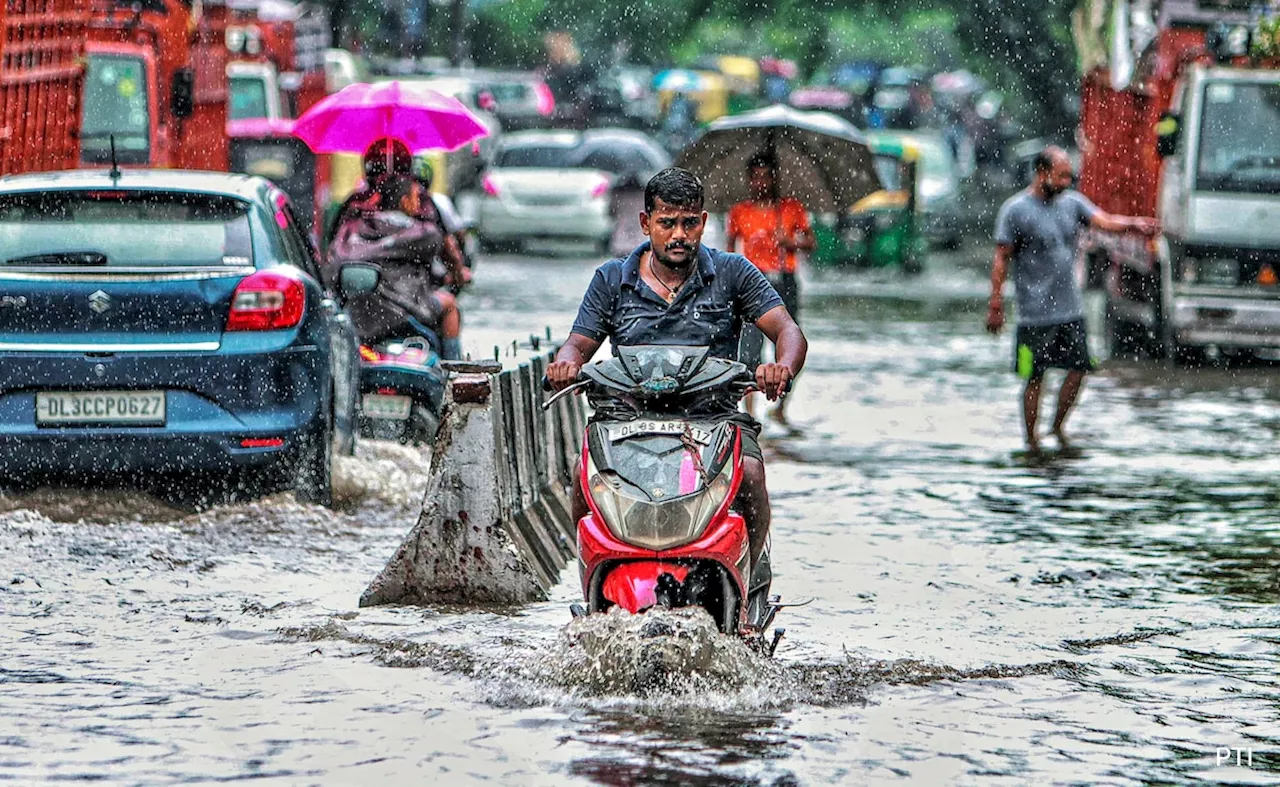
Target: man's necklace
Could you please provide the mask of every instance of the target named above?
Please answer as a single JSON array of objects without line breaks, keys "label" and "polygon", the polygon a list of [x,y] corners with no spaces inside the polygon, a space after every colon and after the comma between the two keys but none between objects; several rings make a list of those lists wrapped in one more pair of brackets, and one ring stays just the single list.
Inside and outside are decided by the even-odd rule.
[{"label": "man's necklace", "polygon": [[649,265],[652,276],[667,292],[666,300],[670,302],[674,301],[679,291],[687,279],[677,284],[675,288],[670,287],[661,277],[658,273],[654,264],[654,259],[652,255],[649,258]]}]

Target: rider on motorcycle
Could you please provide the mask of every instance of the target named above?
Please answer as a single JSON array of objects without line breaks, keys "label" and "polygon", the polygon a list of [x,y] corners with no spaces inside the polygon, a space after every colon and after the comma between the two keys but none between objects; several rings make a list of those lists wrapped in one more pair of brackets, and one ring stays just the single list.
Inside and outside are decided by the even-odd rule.
[{"label": "rider on motorcycle", "polygon": [[[448,233],[428,191],[419,187],[411,172],[413,159],[407,146],[399,140],[379,139],[366,150],[363,161],[366,184],[351,194],[340,208],[326,240],[332,267],[343,261],[397,261],[400,265],[383,265],[384,286],[379,286],[379,295],[399,290],[402,298],[411,291],[419,301],[413,310],[382,303],[381,316],[367,315],[372,334],[388,328],[393,310],[414,312],[441,340],[443,358],[460,359],[460,315],[454,294],[472,280],[454,236]],[[381,248],[371,251],[368,244],[355,239],[379,240]],[[435,261],[443,262],[444,274],[438,275],[432,271]],[[381,255],[376,258],[351,256],[370,253]],[[422,269],[427,269],[427,286],[423,286]],[[392,286],[401,275],[408,278],[398,286]],[[362,341],[374,340],[362,332]],[[422,333],[416,327],[408,333]],[[374,311],[369,303],[364,311]]]},{"label": "rider on motorcycle", "polygon": [[[606,338],[617,346],[660,344],[709,347],[712,356],[735,360],[743,321],[755,324],[775,345],[777,362],[758,365],[755,382],[770,400],[778,399],[805,363],[807,340],[764,275],[743,256],[701,247],[700,240],[707,222],[701,181],[693,173],[671,167],[655,175],[647,184],[640,228],[649,239],[624,259],[614,259],[599,267],[587,291],[570,335],[546,373],[556,391],[575,383],[583,365],[592,358]],[[752,417],[727,408],[722,418],[737,420],[741,427],[744,478],[736,502],[748,528],[753,564],[763,552],[769,529],[771,512],[766,488],[763,457],[758,440],[760,425]],[[588,505],[575,475],[573,497],[573,517],[577,522],[588,513]]]},{"label": "rider on motorcycle", "polygon": [[446,359],[460,359],[460,317],[454,295],[436,285],[432,275],[431,264],[443,245],[443,234],[435,223],[420,218],[423,196],[421,186],[411,178],[388,177],[378,181],[372,195],[376,200],[377,209],[354,212],[339,223],[329,250],[330,278],[336,278],[336,271],[343,262],[361,261],[380,264],[382,275],[376,291],[351,299],[348,308],[360,340],[367,344],[414,335],[439,335],[441,356]]}]

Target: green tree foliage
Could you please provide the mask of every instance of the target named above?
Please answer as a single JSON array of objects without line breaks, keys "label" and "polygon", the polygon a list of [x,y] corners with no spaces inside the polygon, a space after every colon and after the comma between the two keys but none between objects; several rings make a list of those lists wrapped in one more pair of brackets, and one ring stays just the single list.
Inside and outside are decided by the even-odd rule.
[{"label": "green tree foliage", "polygon": [[1075,0],[961,0],[952,4],[957,16],[957,35],[971,56],[980,60],[998,76],[999,82],[1014,88],[1037,108],[1043,131],[1060,131],[1070,124],[1067,97],[1075,95],[1078,81],[1070,29],[1070,17]]}]

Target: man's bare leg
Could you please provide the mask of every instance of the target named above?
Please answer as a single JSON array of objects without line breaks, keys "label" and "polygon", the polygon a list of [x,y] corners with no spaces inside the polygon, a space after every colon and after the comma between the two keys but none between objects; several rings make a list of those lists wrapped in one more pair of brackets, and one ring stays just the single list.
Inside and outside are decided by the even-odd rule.
[{"label": "man's bare leg", "polygon": [[1070,444],[1064,432],[1065,423],[1079,395],[1085,374],[1081,371],[1069,371],[1062,385],[1058,396],[1056,413],[1052,429],[1053,433],[1061,448],[1069,448]]},{"label": "man's bare leg", "polygon": [[1026,446],[1029,452],[1036,453],[1040,452],[1040,445],[1036,431],[1037,427],[1043,378],[1037,377],[1027,381],[1023,396],[1023,408],[1024,430]]},{"label": "man's bare leg", "polygon": [[752,457],[743,457],[743,475],[734,508],[743,516],[746,523],[750,544],[750,551],[752,566],[758,561],[766,545],[771,523],[771,509],[766,486],[764,465],[760,460]]}]

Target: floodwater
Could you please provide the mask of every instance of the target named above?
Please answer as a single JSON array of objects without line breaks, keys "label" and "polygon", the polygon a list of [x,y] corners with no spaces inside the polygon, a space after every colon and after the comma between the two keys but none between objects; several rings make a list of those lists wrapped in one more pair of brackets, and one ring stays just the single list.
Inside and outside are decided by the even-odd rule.
[{"label": "floodwater", "polygon": [[[1272,367],[1193,372],[1136,364],[1112,366],[1091,380],[1072,424],[1080,450],[1034,462],[1019,457],[1018,382],[1008,373],[1010,340],[981,332],[982,274],[943,261],[921,280],[904,282],[862,275],[811,282],[804,317],[813,349],[790,410],[797,430],[766,429],[775,515],[775,592],[811,603],[780,614],[788,633],[772,662],[712,637],[711,667],[701,679],[639,694],[619,676],[635,638],[633,622],[617,616],[567,625],[576,587],[571,569],[549,602],[512,610],[356,608],[357,599],[414,521],[426,466],[419,452],[370,442],[338,467],[340,512],[297,505],[288,495],[192,513],[134,492],[49,490],[0,496],[0,781],[28,784],[80,780],[125,784],[198,784],[244,780],[262,784],[775,784],[1280,783],[1279,572],[1280,518],[1280,377]],[[562,334],[593,266],[582,258],[483,260],[466,306],[469,343],[476,354],[548,326]],[[584,662],[567,643],[588,640],[609,651],[618,670]],[[672,623],[705,635],[696,617],[674,615]]]}]

